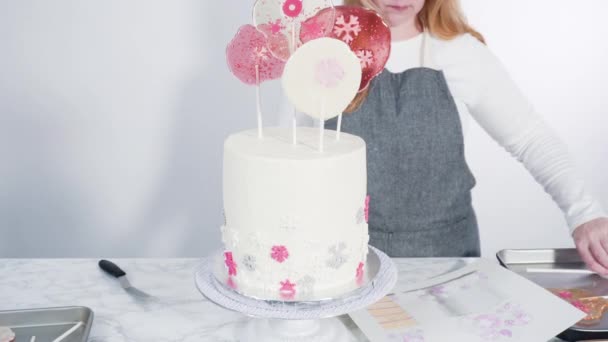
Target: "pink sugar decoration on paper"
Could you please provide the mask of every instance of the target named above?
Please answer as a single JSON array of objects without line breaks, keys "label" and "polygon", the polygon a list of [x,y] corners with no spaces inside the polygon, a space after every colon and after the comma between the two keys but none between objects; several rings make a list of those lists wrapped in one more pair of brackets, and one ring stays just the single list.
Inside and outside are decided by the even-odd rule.
[{"label": "pink sugar decoration on paper", "polygon": [[280,290],[279,291],[282,298],[287,299],[293,299],[295,296],[296,292],[295,288],[296,284],[295,283],[291,283],[289,279],[285,279],[287,280],[280,282],[281,286]]},{"label": "pink sugar decoration on paper", "polygon": [[[268,40],[264,34],[251,25],[245,25],[240,28],[236,35],[226,48],[226,55],[228,64],[231,71],[238,79],[247,84],[253,85],[281,77],[284,68],[285,62],[273,55],[268,46]],[[256,77],[256,65],[258,69],[258,77]]]},{"label": "pink sugar decoration on paper", "polygon": [[229,276],[236,276],[237,274],[237,265],[233,258],[232,252],[225,252],[225,263],[227,267],[229,272]]},{"label": "pink sugar decoration on paper", "polygon": [[369,221],[369,211],[370,197],[368,194],[365,199],[365,206],[364,210],[365,214],[365,220],[367,224]]},{"label": "pink sugar decoration on paper", "polygon": [[289,17],[294,18],[298,16],[302,11],[302,0],[286,0],[283,5],[282,9],[284,14],[288,16]]},{"label": "pink sugar decoration on paper", "polygon": [[273,259],[280,263],[284,262],[289,256],[289,252],[285,246],[273,246],[271,250],[271,255],[272,259]]},{"label": "pink sugar decoration on paper", "polygon": [[345,72],[339,62],[332,58],[326,58],[328,59],[323,59],[317,63],[315,70],[315,77],[318,83],[327,88],[333,88],[337,86],[344,78]]}]

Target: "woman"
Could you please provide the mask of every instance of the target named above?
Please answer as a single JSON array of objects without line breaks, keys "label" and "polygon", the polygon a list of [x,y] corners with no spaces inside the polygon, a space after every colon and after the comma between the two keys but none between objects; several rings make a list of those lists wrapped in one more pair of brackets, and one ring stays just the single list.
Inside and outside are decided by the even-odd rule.
[{"label": "woman", "polygon": [[[343,119],[342,130],[362,137],[368,145],[368,191],[371,197],[369,226],[371,243],[393,256],[410,257],[480,256],[478,227],[471,203],[471,190],[475,182],[464,158],[463,133],[469,114],[500,144],[519,160],[554,199],[564,212],[580,254],[593,271],[608,275],[608,221],[597,202],[586,191],[574,172],[565,147],[534,111],[529,103],[513,83],[499,62],[484,45],[483,37],[466,23],[456,0],[345,0],[346,5],[364,6],[378,11],[390,26],[393,41],[390,58],[383,73],[378,76],[366,91],[355,98]],[[327,124],[335,128],[335,119]]]}]

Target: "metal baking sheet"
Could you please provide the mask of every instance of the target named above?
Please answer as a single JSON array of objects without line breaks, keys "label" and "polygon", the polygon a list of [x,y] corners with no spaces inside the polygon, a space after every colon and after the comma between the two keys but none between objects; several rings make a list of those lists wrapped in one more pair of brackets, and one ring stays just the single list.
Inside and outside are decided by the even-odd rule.
[{"label": "metal baking sheet", "polygon": [[[578,253],[575,249],[530,249],[526,250],[503,250],[497,253],[497,259],[503,266],[517,273],[535,283],[545,288],[571,289],[575,288],[587,290],[597,296],[608,296],[608,279],[603,278],[589,271]],[[599,323],[589,326],[577,324],[558,336],[567,341],[577,341],[585,339],[608,339],[608,312]]]},{"label": "metal baking sheet", "polygon": [[60,307],[58,308],[48,308],[8,311],[0,311],[0,326],[6,326],[12,329],[16,335],[16,342],[30,342],[33,335],[36,336],[35,342],[51,342],[79,322],[82,322],[82,326],[65,338],[62,342],[83,342],[87,341],[92,324],[94,315],[92,310],[86,307]]}]

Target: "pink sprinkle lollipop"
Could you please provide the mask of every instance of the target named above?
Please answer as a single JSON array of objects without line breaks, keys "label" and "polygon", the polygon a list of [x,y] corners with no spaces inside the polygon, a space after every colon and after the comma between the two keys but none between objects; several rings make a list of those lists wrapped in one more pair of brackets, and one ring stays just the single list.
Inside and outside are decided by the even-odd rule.
[{"label": "pink sprinkle lollipop", "polygon": [[[301,45],[300,40],[300,35],[301,23],[319,12],[320,10],[327,9],[331,12],[333,5],[331,0],[257,0],[254,6],[253,18],[255,26],[267,35],[269,43],[268,47],[275,56],[283,60],[287,60],[296,49]],[[333,25],[326,25],[322,33],[327,34],[332,29]]]},{"label": "pink sprinkle lollipop", "polygon": [[227,61],[231,71],[238,79],[247,84],[252,85],[258,85],[263,82],[281,77],[285,63],[271,54],[267,44],[266,36],[251,25],[245,25],[240,28],[233,39],[229,44],[226,50]]}]

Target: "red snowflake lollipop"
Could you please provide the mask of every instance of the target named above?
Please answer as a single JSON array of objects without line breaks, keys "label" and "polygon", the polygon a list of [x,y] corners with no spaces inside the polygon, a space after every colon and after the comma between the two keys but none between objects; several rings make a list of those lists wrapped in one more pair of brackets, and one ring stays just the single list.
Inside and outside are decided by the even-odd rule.
[{"label": "red snowflake lollipop", "polygon": [[[318,13],[320,10],[327,9],[331,15],[333,6],[332,0],[257,0],[254,6],[254,10],[253,17],[255,26],[267,35],[269,44],[268,47],[275,56],[283,60],[287,60],[295,50],[301,45],[300,40],[300,31],[302,22]],[[330,20],[326,26],[318,28],[321,36],[328,34],[333,27]]]},{"label": "red snowflake lollipop", "polygon": [[333,29],[327,36],[345,41],[360,60],[363,74],[359,91],[365,90],[373,78],[382,72],[390,54],[390,44],[391,38],[390,29],[377,12],[358,6],[336,6],[332,11],[322,10],[315,16],[302,23],[302,29],[299,34],[303,44],[310,40],[326,36],[326,34],[321,34],[317,27],[327,27],[329,22]]},{"label": "red snowflake lollipop", "polygon": [[246,25],[241,27],[234,38],[229,44],[226,51],[227,60],[230,70],[238,79],[247,84],[252,85],[258,85],[263,82],[281,77],[285,63],[280,59],[276,58],[269,50],[266,36],[251,25]]}]

